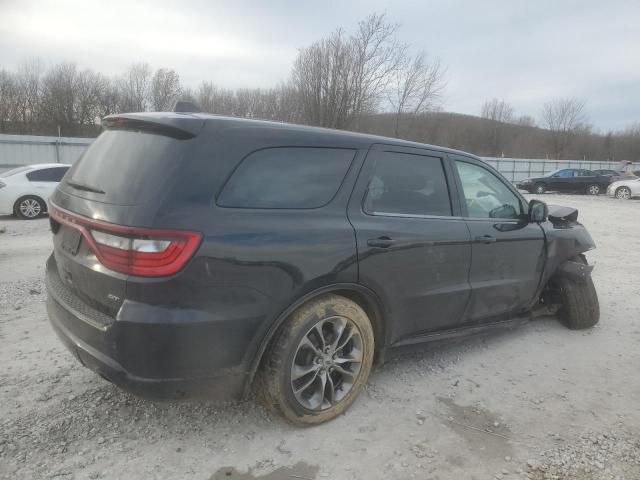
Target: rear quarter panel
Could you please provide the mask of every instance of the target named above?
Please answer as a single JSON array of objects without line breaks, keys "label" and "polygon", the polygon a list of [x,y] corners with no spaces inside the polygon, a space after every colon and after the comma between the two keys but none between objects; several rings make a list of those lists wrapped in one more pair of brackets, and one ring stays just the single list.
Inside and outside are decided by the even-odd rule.
[{"label": "rear quarter panel", "polygon": [[[200,138],[196,154],[177,182],[175,189],[157,212],[153,227],[195,230],[203,232],[203,242],[195,257],[183,272],[173,279],[160,282],[151,290],[144,287],[150,280],[129,279],[127,286],[126,299],[172,308],[189,308],[191,313],[209,322],[222,322],[233,327],[236,334],[226,340],[233,345],[224,361],[227,366],[247,369],[270,329],[282,312],[304,295],[319,288],[336,283],[356,282],[358,277],[355,233],[346,216],[346,206],[368,144],[356,144],[339,139],[320,142],[315,136],[291,135],[279,129],[259,128],[216,128]],[[279,146],[354,148],[354,159],[337,194],[328,205],[315,209],[266,209],[224,208],[216,205],[215,197],[240,161],[250,153],[258,149]]]}]

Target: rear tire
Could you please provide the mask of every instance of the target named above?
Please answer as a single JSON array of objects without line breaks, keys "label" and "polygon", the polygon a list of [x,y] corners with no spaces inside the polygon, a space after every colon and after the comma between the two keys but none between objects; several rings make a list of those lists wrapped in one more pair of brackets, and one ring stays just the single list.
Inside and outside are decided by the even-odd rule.
[{"label": "rear tire", "polygon": [[372,366],[374,351],[374,338],[372,325],[363,309],[355,303],[341,296],[330,294],[305,304],[293,313],[279,329],[266,352],[256,378],[255,388],[258,395],[268,408],[292,423],[303,426],[311,426],[329,421],[346,411],[364,388]]},{"label": "rear tire", "polygon": [[[569,329],[576,330],[591,328],[599,322],[600,314],[598,296],[591,276],[590,275],[583,279],[562,276],[555,281],[555,288],[562,305],[557,314],[559,321]],[[587,263],[582,255],[576,261]]]},{"label": "rear tire", "polygon": [[619,199],[627,200],[631,198],[631,190],[627,187],[620,187],[616,190],[615,195],[615,197]]},{"label": "rear tire", "polygon": [[17,217],[24,220],[33,220],[42,216],[46,211],[46,203],[40,197],[29,195],[19,198],[14,205],[14,212]]},{"label": "rear tire", "polygon": [[537,183],[534,185],[533,192],[537,194],[545,194],[547,189],[545,184],[543,183]]},{"label": "rear tire", "polygon": [[596,184],[590,184],[587,189],[587,193],[590,195],[596,196],[600,194],[601,193],[601,189],[600,185]]}]

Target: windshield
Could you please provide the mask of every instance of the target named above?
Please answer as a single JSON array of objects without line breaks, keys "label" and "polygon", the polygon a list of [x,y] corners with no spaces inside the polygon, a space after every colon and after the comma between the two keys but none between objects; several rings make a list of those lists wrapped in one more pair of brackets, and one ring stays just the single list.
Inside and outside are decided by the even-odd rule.
[{"label": "windshield", "polygon": [[28,171],[32,168],[29,166],[22,166],[24,167],[19,167],[9,170],[5,172],[0,172],[0,178],[7,178],[14,175],[24,172]]}]

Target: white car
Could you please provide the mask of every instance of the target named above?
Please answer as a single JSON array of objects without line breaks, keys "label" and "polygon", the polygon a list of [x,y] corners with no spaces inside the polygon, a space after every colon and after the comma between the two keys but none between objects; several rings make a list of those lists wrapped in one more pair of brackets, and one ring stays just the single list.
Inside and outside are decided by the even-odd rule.
[{"label": "white car", "polygon": [[23,219],[34,219],[39,217],[47,211],[47,201],[71,165],[63,164],[38,164],[20,167],[4,172],[0,172],[0,215],[9,215],[13,214]]},{"label": "white car", "polygon": [[629,199],[636,196],[640,196],[640,177],[631,177],[628,179],[620,180],[616,181],[609,185],[607,192],[608,195],[619,199]]}]

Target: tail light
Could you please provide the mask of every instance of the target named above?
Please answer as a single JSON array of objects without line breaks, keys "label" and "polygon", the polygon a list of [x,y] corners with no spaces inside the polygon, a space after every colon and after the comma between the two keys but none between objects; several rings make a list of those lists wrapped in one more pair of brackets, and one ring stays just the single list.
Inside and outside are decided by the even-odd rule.
[{"label": "tail light", "polygon": [[91,250],[105,267],[116,272],[143,277],[157,277],[173,275],[179,272],[192,257],[200,244],[202,236],[199,232],[192,232],[129,227],[93,220],[50,205],[49,210],[50,217],[60,223],[79,231],[87,242]]}]

